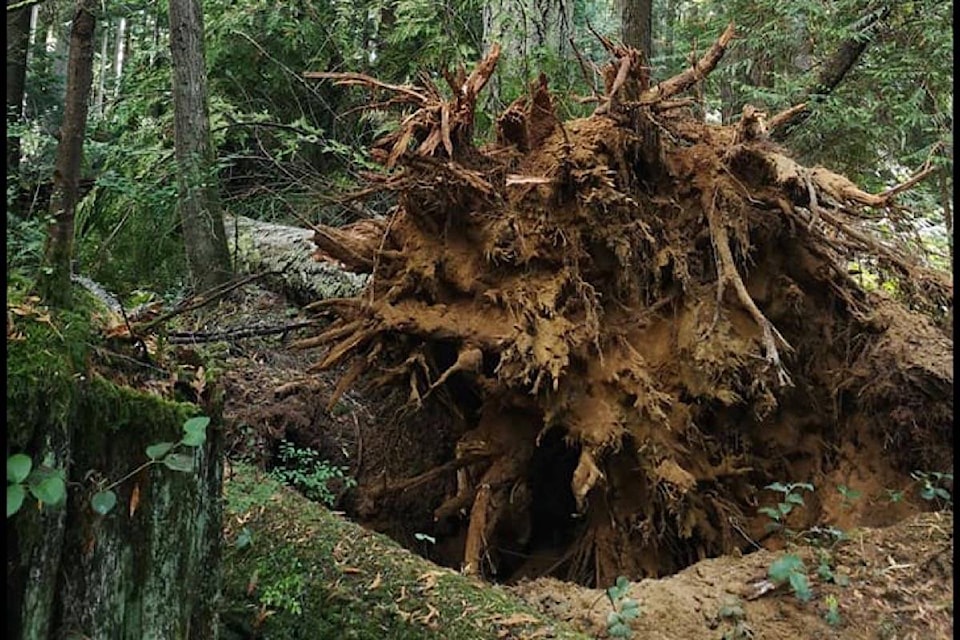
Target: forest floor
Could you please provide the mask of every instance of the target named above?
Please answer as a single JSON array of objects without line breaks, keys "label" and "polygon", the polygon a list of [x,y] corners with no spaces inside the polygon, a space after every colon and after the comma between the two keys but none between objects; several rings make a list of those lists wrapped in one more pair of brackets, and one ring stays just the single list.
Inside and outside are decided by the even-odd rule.
[{"label": "forest floor", "polygon": [[[640,616],[629,624],[634,637],[666,640],[776,638],[920,639],[953,637],[953,514],[917,497],[917,487],[884,487],[886,479],[869,472],[879,451],[868,447],[845,452],[847,469],[862,470],[859,475],[847,473],[846,481],[859,495],[837,493],[835,504],[819,504],[825,521],[785,542],[782,535],[770,536],[741,553],[702,560],[671,575],[634,581],[616,600],[621,605],[628,598],[639,604]],[[448,460],[457,438],[439,427],[445,416],[436,407],[413,413],[401,411],[405,398],[394,390],[364,394],[349,390],[330,411],[326,406],[342,372],[303,375],[318,354],[288,347],[297,335],[248,339],[204,347],[220,368],[226,394],[227,457],[271,469],[277,464],[278,445],[283,440],[315,450],[360,483],[355,489],[332,482],[337,508],[364,526],[387,534],[409,549],[441,565],[457,568],[463,553],[464,536],[433,521],[433,509],[455,485],[454,474],[440,475],[407,491],[389,494],[376,490],[390,479],[413,477]],[[500,572],[510,589],[537,609],[596,638],[611,637],[608,617],[613,606],[606,593],[549,576],[563,559],[544,542],[528,557],[520,557]],[[194,317],[188,330],[210,330],[297,322],[301,312],[276,294],[250,286],[211,310]],[[767,580],[769,567],[789,556],[800,559],[812,589],[809,602],[801,602],[785,583],[775,587]]]}]

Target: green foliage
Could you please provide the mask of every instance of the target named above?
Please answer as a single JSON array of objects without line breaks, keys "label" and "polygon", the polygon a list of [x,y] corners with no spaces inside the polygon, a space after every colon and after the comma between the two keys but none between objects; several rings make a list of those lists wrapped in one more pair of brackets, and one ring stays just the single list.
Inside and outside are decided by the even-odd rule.
[{"label": "green foliage", "polygon": [[11,517],[19,511],[27,495],[32,495],[40,505],[59,506],[66,501],[66,490],[65,473],[63,469],[55,468],[53,464],[52,455],[41,465],[34,469],[31,457],[21,453],[17,453],[7,458],[7,476],[8,480],[7,497],[7,518]]},{"label": "green foliage", "polygon": [[635,600],[625,597],[629,589],[629,580],[623,576],[619,576],[613,586],[607,588],[606,594],[613,609],[608,613],[606,623],[608,636],[612,638],[632,638],[631,622],[640,616],[639,604]]},{"label": "green foliage", "polygon": [[768,570],[768,577],[775,583],[779,584],[788,583],[795,596],[802,602],[806,602],[813,598],[806,567],[801,559],[796,554],[785,554],[773,561]]},{"label": "green foliage", "polygon": [[842,484],[837,486],[837,489],[841,496],[842,501],[841,504],[842,508],[847,509],[851,508],[854,502],[860,498],[862,494],[861,492],[850,488]]},{"label": "green foliage", "polygon": [[746,623],[746,613],[743,608],[739,598],[734,597],[725,601],[718,611],[717,618],[721,621],[727,621],[733,624],[732,627],[724,631],[721,640],[747,640],[754,637],[753,632]]},{"label": "green foliage", "polygon": [[113,489],[148,467],[160,464],[173,471],[190,473],[194,471],[194,454],[178,452],[179,447],[196,448],[202,445],[206,439],[206,429],[210,423],[210,418],[206,416],[198,416],[187,419],[182,426],[184,434],[178,442],[160,442],[148,446],[145,451],[148,460],[117,480],[109,483],[103,482],[98,490],[91,498],[91,507],[97,514],[104,516],[111,512],[117,503],[118,499]]},{"label": "green foliage", "polygon": [[238,549],[243,549],[253,545],[253,531],[245,525],[240,531],[237,536],[235,544]]},{"label": "green foliage", "polygon": [[280,442],[278,452],[278,464],[271,472],[272,477],[302,492],[307,498],[324,504],[329,507],[333,506],[337,498],[328,486],[332,480],[339,480],[345,490],[356,485],[356,480],[346,474],[348,468],[332,466],[327,460],[322,459],[316,451],[306,448],[300,448],[285,440]]},{"label": "green foliage", "polygon": [[262,604],[271,609],[284,611],[298,617],[302,614],[306,582],[305,570],[301,561],[290,549],[284,548],[277,551],[270,560],[274,570],[270,572],[259,572],[258,599]]},{"label": "green foliage", "polygon": [[842,621],[842,618],[839,612],[839,600],[832,594],[825,597],[825,602],[827,609],[824,615],[824,619],[830,626],[835,627],[840,625]]},{"label": "green foliage", "polygon": [[898,503],[902,502],[905,494],[904,490],[897,490],[887,489],[888,496],[889,502],[894,503]]},{"label": "green foliage", "polygon": [[792,483],[786,484],[775,482],[765,487],[765,489],[778,492],[783,495],[782,500],[774,507],[763,507],[758,509],[758,513],[768,516],[771,521],[766,526],[767,531],[783,531],[789,535],[794,533],[785,528],[786,519],[795,507],[804,505],[804,501],[800,491],[813,491],[813,485],[808,483]]},{"label": "green foliage", "polygon": [[833,559],[828,551],[821,549],[817,555],[818,562],[817,569],[817,575],[819,579],[825,582],[831,582],[839,586],[847,586],[849,583],[849,577],[835,572],[832,567]]},{"label": "green foliage", "polygon": [[913,471],[911,475],[920,485],[920,497],[927,501],[938,501],[948,508],[952,508],[952,496],[951,491],[953,483],[953,473]]}]

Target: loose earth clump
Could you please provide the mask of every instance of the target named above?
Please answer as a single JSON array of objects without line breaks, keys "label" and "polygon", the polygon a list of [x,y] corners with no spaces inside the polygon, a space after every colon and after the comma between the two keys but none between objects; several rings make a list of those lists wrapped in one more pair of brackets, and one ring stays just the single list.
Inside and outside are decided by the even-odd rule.
[{"label": "loose earth clump", "polygon": [[[911,470],[942,470],[952,465],[952,339],[931,317],[952,306],[952,283],[861,228],[859,220],[873,211],[894,211],[898,188],[873,196],[823,167],[804,168],[768,137],[797,110],[771,118],[748,105],[736,126],[710,126],[692,116],[691,102],[677,97],[715,68],[733,34],[732,25],[694,67],[651,88],[637,51],[605,43],[613,58],[592,116],[561,123],[543,76],[498,119],[497,142],[479,149],[472,142],[474,106],[498,59],[496,48],[470,73],[447,74],[451,98],[436,87],[391,86],[358,74],[307,74],[388,92],[388,103],[413,105],[398,129],[374,145],[374,154],[390,172],[371,177],[373,188],[395,192],[399,204],[388,218],[346,228],[316,227],[318,255],[370,276],[360,296],[319,301],[308,307],[336,318],[321,334],[298,341],[300,349],[328,348],[310,371],[338,371],[339,382],[322,393],[329,409],[360,382],[389,389],[405,412],[427,411],[434,418],[382,424],[387,433],[409,428],[404,447],[434,467],[361,473],[355,513],[381,521],[411,493],[434,514],[419,530],[439,538],[434,555],[466,572],[504,580],[550,575],[587,585],[610,585],[620,574],[634,578],[668,575],[705,558],[758,547],[767,534],[756,507],[775,502],[770,482],[811,482],[818,490],[790,524],[795,529],[851,517],[838,507],[837,483],[874,495],[907,484]],[[865,289],[847,272],[849,258],[866,254],[898,284],[898,300]],[[365,454],[389,444],[373,430],[364,440]],[[860,509],[861,518],[885,519],[877,509]]]}]

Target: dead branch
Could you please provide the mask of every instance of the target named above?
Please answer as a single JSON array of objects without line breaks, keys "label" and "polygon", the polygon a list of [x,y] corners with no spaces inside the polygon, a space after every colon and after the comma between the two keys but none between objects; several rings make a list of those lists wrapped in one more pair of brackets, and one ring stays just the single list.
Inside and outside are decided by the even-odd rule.
[{"label": "dead branch", "polygon": [[658,84],[642,93],[639,100],[639,104],[651,104],[668,99],[686,90],[698,82],[706,78],[719,62],[726,50],[735,33],[734,23],[730,23],[718,39],[700,60],[690,68],[673,77]]}]

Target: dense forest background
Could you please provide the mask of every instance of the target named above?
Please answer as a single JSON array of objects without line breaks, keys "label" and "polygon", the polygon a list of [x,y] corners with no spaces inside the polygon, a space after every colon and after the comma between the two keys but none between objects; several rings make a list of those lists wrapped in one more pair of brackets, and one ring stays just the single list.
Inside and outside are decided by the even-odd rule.
[{"label": "dense forest background", "polygon": [[[363,72],[390,83],[416,82],[418,76],[477,60],[494,38],[508,44],[489,100],[492,114],[523,92],[528,80],[544,69],[561,100],[562,116],[586,114],[593,106],[577,99],[593,92],[579,62],[601,62],[605,53],[592,31],[619,37],[626,14],[616,3],[570,1],[549,3],[393,1],[272,3],[251,1],[203,2],[210,117],[222,203],[227,212],[273,221],[345,222],[384,213],[391,203],[375,200],[343,206],[337,199],[363,182],[357,167],[371,166],[365,150],[370,142],[396,124],[383,109],[359,110],[366,99],[359,91],[304,79],[307,71]],[[772,114],[814,97],[810,117],[789,132],[787,142],[799,161],[840,171],[871,192],[882,191],[928,163],[938,172],[901,198],[916,215],[870,221],[882,234],[912,239],[929,261],[942,267],[949,262],[952,210],[952,4],[947,2],[722,2],[670,0],[650,3],[650,50],[653,81],[672,76],[704,51],[730,20],[737,22],[737,36],[720,68],[698,87],[704,118],[731,123],[748,102]],[[177,215],[169,29],[166,2],[105,2],[96,19],[93,77],[77,213],[75,270],[107,285],[123,297],[178,296],[185,283],[186,265]],[[58,133],[63,114],[67,52],[74,3],[49,0],[8,6],[8,218],[8,270],[36,270],[40,263]],[[817,84],[851,45],[860,51],[832,89]],[[491,121],[481,113],[475,135],[490,138]]]}]

